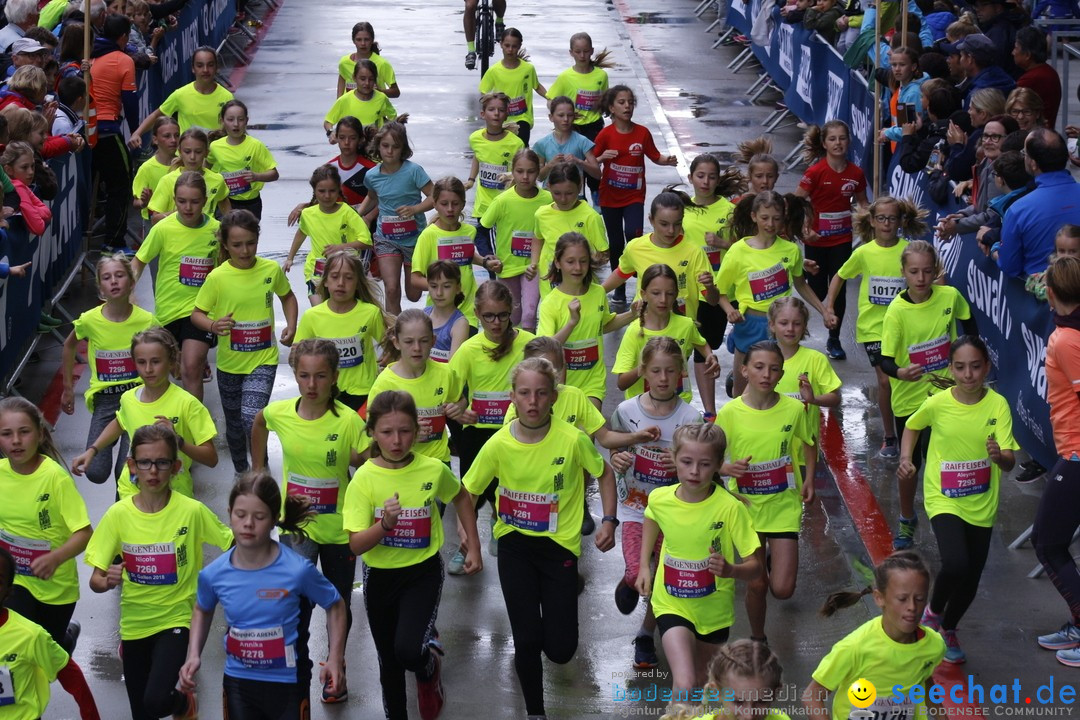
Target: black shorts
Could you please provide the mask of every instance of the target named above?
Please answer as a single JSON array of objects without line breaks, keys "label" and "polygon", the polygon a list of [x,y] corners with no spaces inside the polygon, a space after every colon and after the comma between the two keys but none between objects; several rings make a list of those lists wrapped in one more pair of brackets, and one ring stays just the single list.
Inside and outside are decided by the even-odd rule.
[{"label": "black shorts", "polygon": [[199,341],[206,344],[211,348],[215,347],[217,343],[217,336],[210,332],[203,331],[194,326],[189,316],[172,321],[163,327],[176,339],[178,345],[182,346],[184,341],[189,339]]},{"label": "black shorts", "polygon": [[[713,306],[703,301],[698,304],[697,314],[698,328],[707,345],[715,350],[722,347],[728,322],[726,313],[720,305]],[[704,362],[705,358],[696,349],[694,349],[694,362]]]},{"label": "black shorts", "polygon": [[871,366],[874,367],[878,367],[882,361],[881,348],[881,341],[876,341],[874,342],[870,342],[862,343]]},{"label": "black shorts", "polygon": [[656,622],[662,637],[665,632],[675,627],[684,627],[690,630],[694,634],[695,638],[703,642],[720,645],[726,643],[729,637],[730,632],[730,628],[723,628],[704,635],[697,632],[692,622],[687,619],[677,615],[669,614],[664,614],[656,617]]},{"label": "black shorts", "polygon": [[758,533],[762,538],[773,539],[784,539],[799,540],[799,532],[760,532]]}]

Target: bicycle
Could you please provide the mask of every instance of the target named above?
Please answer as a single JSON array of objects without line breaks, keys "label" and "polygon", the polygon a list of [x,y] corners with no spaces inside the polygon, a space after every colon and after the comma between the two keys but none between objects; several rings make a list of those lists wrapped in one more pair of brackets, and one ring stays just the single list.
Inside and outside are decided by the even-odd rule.
[{"label": "bicycle", "polygon": [[476,6],[475,37],[476,51],[479,57],[481,78],[488,71],[490,59],[494,54],[497,41],[495,37],[495,16],[490,0],[480,0]]}]

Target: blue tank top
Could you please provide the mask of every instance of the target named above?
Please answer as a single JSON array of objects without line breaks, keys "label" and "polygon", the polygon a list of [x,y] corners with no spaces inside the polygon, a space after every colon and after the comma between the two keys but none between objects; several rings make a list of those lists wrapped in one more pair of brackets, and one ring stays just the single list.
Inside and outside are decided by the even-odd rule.
[{"label": "blue tank top", "polygon": [[[443,363],[448,363],[450,359],[450,352],[452,344],[451,330],[459,318],[463,318],[464,316],[460,309],[456,309],[454,313],[448,321],[442,326],[434,328],[435,338],[434,346],[431,351],[430,358],[435,361]],[[432,306],[424,307],[424,312],[430,316],[434,308]]]}]

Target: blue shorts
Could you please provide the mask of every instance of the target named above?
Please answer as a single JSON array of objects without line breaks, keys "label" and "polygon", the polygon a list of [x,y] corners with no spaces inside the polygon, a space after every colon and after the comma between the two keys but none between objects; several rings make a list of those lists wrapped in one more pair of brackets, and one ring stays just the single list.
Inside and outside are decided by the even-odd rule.
[{"label": "blue shorts", "polygon": [[768,321],[766,316],[754,314],[744,314],[744,322],[732,324],[726,343],[728,351],[734,354],[736,351],[746,354],[752,345],[760,341],[769,339]]}]

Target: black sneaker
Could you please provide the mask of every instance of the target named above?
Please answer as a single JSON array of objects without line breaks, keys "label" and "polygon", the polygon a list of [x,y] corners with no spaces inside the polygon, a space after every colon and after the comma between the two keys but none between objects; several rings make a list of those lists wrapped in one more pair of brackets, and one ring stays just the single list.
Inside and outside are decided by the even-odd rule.
[{"label": "black sneaker", "polygon": [[615,603],[620,612],[625,615],[631,614],[637,607],[640,597],[637,591],[623,580],[619,581],[614,593],[615,597]]},{"label": "black sneaker", "polygon": [[733,371],[729,371],[726,378],[725,382],[725,386],[726,392],[729,398],[734,398],[734,376]]},{"label": "black sneaker", "polygon": [[1026,484],[1033,482],[1043,477],[1048,470],[1035,460],[1032,460],[1025,464],[1021,464],[1022,471],[1014,479],[1017,483]]},{"label": "black sneaker", "polygon": [[654,639],[649,636],[638,636],[632,641],[635,647],[634,660],[634,667],[640,669],[648,669],[657,667],[659,663],[656,652]]},{"label": "black sneaker", "polygon": [[476,66],[477,53],[474,51],[468,51],[465,57],[465,66],[467,70],[474,70]]},{"label": "black sneaker", "polygon": [[829,337],[826,347],[828,356],[832,359],[837,360],[846,360],[846,354],[838,338]]},{"label": "black sneaker", "polygon": [[77,645],[78,640],[81,633],[81,624],[77,621],[72,621],[68,624],[65,637],[67,647],[65,649],[67,650],[69,655],[73,654]]}]

